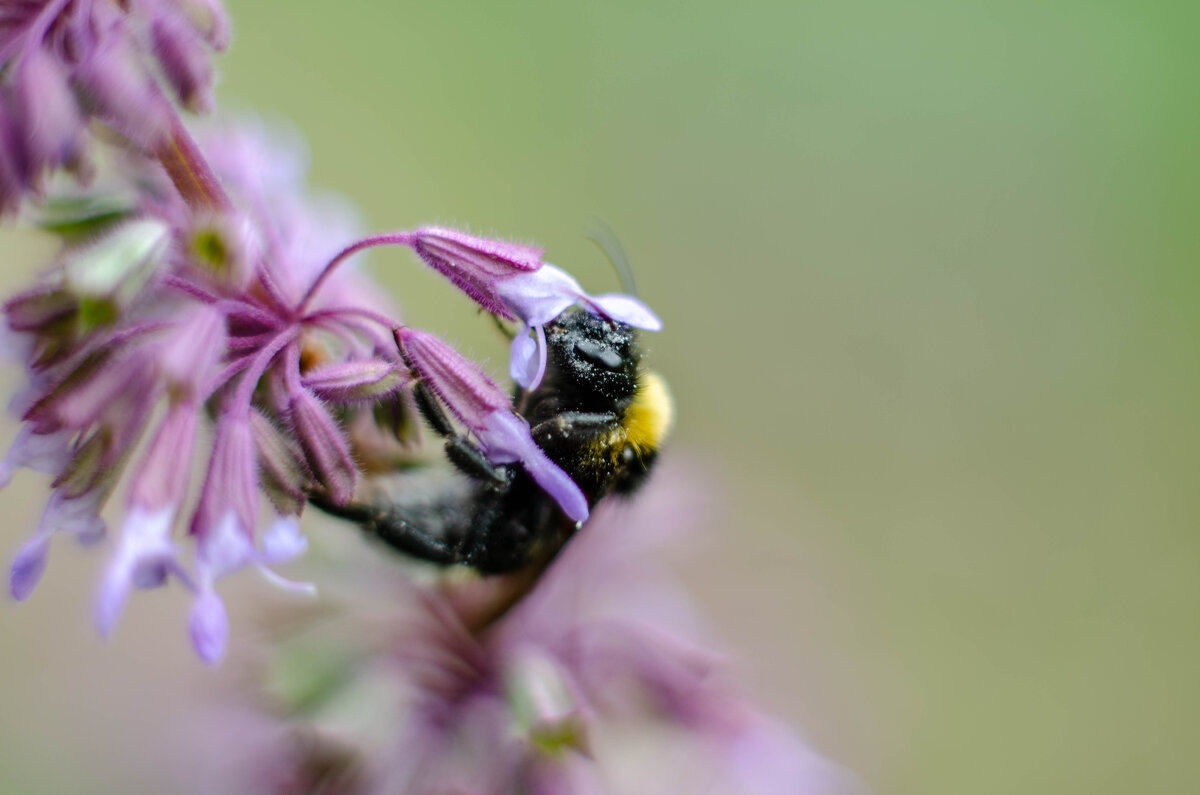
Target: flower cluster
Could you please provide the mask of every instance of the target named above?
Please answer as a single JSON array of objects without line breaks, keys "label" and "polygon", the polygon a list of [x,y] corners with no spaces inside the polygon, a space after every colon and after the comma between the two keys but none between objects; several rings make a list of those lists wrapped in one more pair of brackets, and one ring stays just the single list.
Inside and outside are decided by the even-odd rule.
[{"label": "flower cluster", "polygon": [[[15,555],[9,589],[16,599],[28,598],[43,573],[52,537],[66,533],[89,545],[105,537],[101,511],[118,493],[124,502],[120,526],[96,601],[96,624],[105,635],[112,630],[130,591],[177,580],[194,594],[189,633],[200,657],[214,663],[224,652],[228,621],[215,583],[236,570],[252,566],[285,588],[311,590],[271,571],[306,548],[296,520],[312,493],[340,506],[351,500],[362,468],[385,468],[411,420],[411,385],[418,378],[439,396],[494,464],[520,463],[575,521],[586,519],[589,505],[574,482],[539,449],[508,397],[473,363],[430,334],[403,327],[360,275],[341,266],[357,251],[380,245],[406,245],[496,317],[521,323],[512,366],[524,385],[537,384],[546,358],[540,327],[573,304],[624,322],[657,329],[659,321],[641,304],[628,296],[592,296],[533,249],[434,227],[353,240],[348,214],[305,199],[304,168],[294,149],[269,144],[261,130],[212,127],[193,140],[155,74],[161,73],[183,107],[204,108],[211,82],[205,51],[222,45],[228,33],[219,7],[150,1],[126,4],[53,2],[9,4],[0,16],[3,110],[22,134],[0,139],[0,161],[20,164],[0,197],[9,208],[24,202],[37,222],[62,239],[62,251],[37,283],[3,305],[13,352],[25,367],[28,385],[12,406],[23,426],[0,468],[3,483],[21,466],[51,473],[53,491],[35,533]],[[89,152],[109,163],[88,186],[44,191],[39,175]],[[52,120],[20,104],[31,92],[53,97],[59,108]],[[83,148],[83,129],[102,124],[117,146]],[[274,518],[260,523],[260,496],[267,496]],[[197,499],[189,501],[195,471],[203,471]]]},{"label": "flower cluster", "polygon": [[208,751],[228,762],[217,774],[234,778],[199,782],[205,791],[249,791],[277,795],[328,792],[356,795],[457,792],[481,795],[704,792],[719,795],[850,795],[861,791],[852,778],[815,754],[793,732],[748,706],[728,680],[723,661],[696,643],[699,631],[688,600],[661,565],[662,545],[683,539],[701,514],[692,486],[697,474],[668,459],[636,504],[603,504],[522,602],[494,623],[480,621],[478,607],[491,599],[487,582],[443,582],[437,590],[415,583],[394,567],[355,568],[352,580],[329,573],[332,600],[320,611],[298,605],[267,615],[263,631],[275,637],[269,664],[261,667],[266,691],[274,695],[272,718],[241,716],[235,706],[223,714]]},{"label": "flower cluster", "polygon": [[[555,562],[492,578],[444,576],[433,585],[407,579],[389,558],[381,593],[355,572],[362,589],[347,615],[312,635],[324,650],[302,660],[341,659],[329,676],[303,694],[276,691],[289,717],[311,724],[301,744],[269,742],[259,746],[250,791],[545,793],[631,791],[629,775],[647,792],[826,793],[843,791],[844,780],[786,730],[745,706],[719,674],[717,661],[687,638],[687,603],[648,561],[652,543],[682,521],[689,494],[651,501],[634,520],[616,505],[591,505],[577,483],[538,446],[512,398],[476,364],[430,333],[409,327],[349,261],[374,246],[403,245],[513,332],[509,372],[519,397],[539,387],[547,369],[546,325],[571,308],[642,330],[659,330],[661,321],[635,297],[591,294],[534,248],[433,226],[361,238],[347,205],[308,194],[301,150],[256,126],[184,125],[183,115],[212,105],[210,55],[228,42],[227,22],[217,0],[13,0],[0,4],[0,213],[34,223],[61,243],[57,254],[33,284],[4,303],[3,347],[23,367],[24,385],[9,406],[21,425],[0,466],[0,488],[22,467],[51,475],[50,495],[35,531],[16,553],[7,583],[14,599],[29,598],[44,573],[51,546],[64,535],[107,551],[94,606],[99,632],[112,632],[132,591],[176,583],[191,592],[189,635],[199,658],[213,664],[225,654],[229,623],[217,584],[233,572],[251,568],[285,590],[313,591],[275,572],[307,548],[298,520],[310,499],[331,511],[350,507],[364,480],[408,464],[416,408],[468,437],[486,465],[519,467],[576,524],[596,514]],[[633,752],[658,745],[697,759],[687,778],[655,783]],[[314,707],[342,701],[344,686],[381,689],[370,710],[332,725]],[[381,620],[370,621],[369,605],[387,610]],[[119,525],[110,540],[102,512]]]},{"label": "flower cluster", "polygon": [[171,97],[195,111],[212,106],[212,73],[210,55],[228,45],[228,21],[216,0],[139,0],[135,3],[77,2],[70,0],[13,0],[0,5],[0,68],[5,72],[0,101],[0,209],[14,211],[27,191],[37,189],[46,170],[65,166],[83,176],[91,169],[86,132],[89,121],[97,120],[139,145],[155,151],[169,145],[175,118]]}]

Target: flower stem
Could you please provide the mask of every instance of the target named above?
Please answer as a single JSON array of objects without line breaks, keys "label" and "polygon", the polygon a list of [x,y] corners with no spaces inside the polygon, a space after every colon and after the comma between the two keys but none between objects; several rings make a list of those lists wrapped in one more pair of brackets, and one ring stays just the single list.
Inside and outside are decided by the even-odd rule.
[{"label": "flower stem", "polygon": [[190,208],[197,210],[219,211],[229,209],[231,205],[215,174],[180,119],[172,110],[170,114],[171,121],[169,135],[156,154],[173,183]]},{"label": "flower stem", "polygon": [[375,247],[389,245],[411,245],[412,234],[407,232],[395,232],[372,236],[356,242],[348,246],[336,255],[326,265],[305,294],[298,305],[297,314],[303,313],[314,295],[337,267],[352,255],[362,250]]}]

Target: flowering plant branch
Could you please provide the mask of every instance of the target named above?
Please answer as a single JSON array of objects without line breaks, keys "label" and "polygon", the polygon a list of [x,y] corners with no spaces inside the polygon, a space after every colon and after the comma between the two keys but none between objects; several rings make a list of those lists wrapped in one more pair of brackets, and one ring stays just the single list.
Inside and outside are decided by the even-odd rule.
[{"label": "flowering plant branch", "polygon": [[[488,466],[518,465],[571,521],[587,520],[591,507],[579,484],[542,450],[508,396],[477,366],[432,334],[402,326],[395,310],[348,262],[356,253],[378,246],[406,246],[484,310],[515,325],[509,375],[522,389],[536,389],[547,373],[546,327],[571,306],[626,326],[655,331],[662,325],[648,307],[626,294],[589,295],[573,277],[544,260],[542,250],[432,226],[356,239],[346,213],[308,199],[297,157],[252,126],[200,126],[194,135],[183,116],[213,107],[211,57],[228,43],[229,25],[217,0],[16,0],[0,5],[0,211],[59,237],[61,250],[35,283],[4,303],[7,351],[24,368],[25,386],[10,405],[22,425],[0,468],[0,487],[22,466],[52,475],[51,493],[35,532],[15,554],[8,589],[16,600],[28,599],[43,574],[52,540],[65,534],[90,547],[106,540],[102,510],[119,500],[118,525],[94,605],[99,632],[112,633],[130,592],[176,581],[192,593],[189,636],[200,659],[215,664],[226,652],[229,622],[216,583],[236,571],[252,567],[281,588],[311,594],[313,586],[286,580],[273,570],[306,551],[298,520],[310,497],[345,507],[369,473],[392,470],[407,454],[416,382],[436,398],[473,439]],[[455,750],[466,732],[494,732],[493,791],[566,791],[563,754],[587,750],[585,726],[611,673],[660,700],[659,716],[735,747],[758,719],[699,719],[728,699],[701,686],[708,663],[652,629],[612,620],[585,637],[568,614],[541,619],[543,635],[525,635],[519,620],[554,598],[551,583],[519,602],[533,584],[508,582],[508,595],[477,600],[474,588],[408,586],[409,620],[395,651],[405,661],[400,679],[424,694],[403,724],[430,753],[424,763],[386,772],[387,792],[435,790],[456,777],[439,759],[470,768]],[[448,666],[436,683],[412,672],[411,658],[428,651]],[[504,740],[516,726],[526,740],[516,745]],[[594,649],[578,661],[579,642]]]}]

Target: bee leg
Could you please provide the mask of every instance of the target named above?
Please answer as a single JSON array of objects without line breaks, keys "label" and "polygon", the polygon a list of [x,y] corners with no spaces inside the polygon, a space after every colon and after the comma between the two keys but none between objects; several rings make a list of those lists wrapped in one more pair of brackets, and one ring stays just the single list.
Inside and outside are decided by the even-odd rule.
[{"label": "bee leg", "polygon": [[506,467],[493,464],[479,447],[460,434],[446,439],[445,450],[448,460],[459,470],[470,477],[498,486],[504,485],[509,479],[509,472]]},{"label": "bee leg", "polygon": [[355,503],[340,506],[314,494],[309,500],[317,507],[328,514],[357,523],[366,532],[391,547],[407,555],[437,564],[447,565],[460,562],[462,558],[458,548],[440,537],[418,528],[394,508],[381,508],[377,506]]},{"label": "bee leg", "polygon": [[506,468],[491,463],[481,449],[462,434],[457,433],[446,414],[434,395],[423,383],[418,381],[414,388],[414,397],[418,408],[422,415],[435,431],[446,439],[445,450],[449,461],[462,472],[470,477],[497,485],[503,485],[509,478]]},{"label": "bee leg", "polygon": [[583,442],[611,429],[620,422],[617,414],[605,412],[563,412],[551,419],[540,423],[532,428],[531,432],[535,440],[560,443],[566,441]]},{"label": "bee leg", "polygon": [[445,438],[455,437],[456,432],[445,412],[434,395],[423,382],[417,381],[413,390],[414,400],[419,411],[436,433]]}]

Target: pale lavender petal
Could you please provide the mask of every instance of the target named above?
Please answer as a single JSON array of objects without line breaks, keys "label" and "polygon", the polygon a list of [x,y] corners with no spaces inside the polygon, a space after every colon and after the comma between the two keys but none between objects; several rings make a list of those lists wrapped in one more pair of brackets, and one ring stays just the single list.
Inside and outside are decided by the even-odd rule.
[{"label": "pale lavender petal", "polygon": [[153,588],[164,583],[168,574],[182,571],[176,559],[177,550],[171,538],[171,530],[175,507],[168,506],[155,511],[146,511],[136,507],[130,510],[123,523],[120,541],[102,580],[96,604],[95,617],[97,628],[102,635],[107,636],[115,625],[131,588]]},{"label": "pale lavender petal", "polygon": [[103,521],[99,515],[105,496],[98,490],[73,498],[65,497],[62,491],[55,491],[49,499],[39,523],[39,530],[47,533],[58,532],[65,532],[80,536],[104,535]]},{"label": "pale lavender petal", "polygon": [[10,572],[9,590],[12,597],[18,601],[23,601],[29,597],[40,580],[45,568],[50,539],[48,534],[38,533],[21,547],[14,559]]},{"label": "pale lavender petal", "polygon": [[212,589],[202,589],[194,601],[189,622],[189,632],[194,647],[199,657],[207,664],[214,665],[222,658],[226,647],[229,627],[227,614],[221,598]]},{"label": "pale lavender petal", "polygon": [[282,576],[260,563],[256,567],[262,576],[272,585],[282,590],[306,596],[316,596],[318,592],[316,584],[291,580]]},{"label": "pale lavender petal", "polygon": [[289,561],[303,554],[307,550],[308,540],[300,531],[299,522],[293,517],[282,517],[276,519],[264,533],[260,543],[259,560],[264,563],[274,565]]},{"label": "pale lavender petal", "polygon": [[102,637],[109,637],[124,608],[130,590],[132,586],[131,579],[132,566],[129,560],[119,557],[109,565],[101,582],[95,605],[94,619],[97,630]]},{"label": "pale lavender petal", "polygon": [[529,329],[524,330],[513,338],[510,361],[510,375],[515,383],[526,389],[535,389],[544,377],[547,361],[547,349],[544,329],[541,325],[531,330],[536,335],[536,339],[529,336]]},{"label": "pale lavender petal", "polygon": [[528,326],[538,326],[549,322],[585,296],[580,284],[567,273],[552,265],[545,265],[537,271],[517,274],[501,281],[496,289],[509,311]]},{"label": "pale lavender petal", "polygon": [[588,297],[585,302],[595,308],[599,314],[621,323],[650,331],[660,331],[662,327],[662,322],[647,306],[637,299],[623,294],[605,294],[600,296]]},{"label": "pale lavender petal", "polygon": [[300,531],[299,522],[293,517],[278,517],[263,535],[257,555],[256,563],[258,569],[264,578],[273,585],[282,589],[311,596],[316,594],[316,588],[313,584],[293,581],[283,577],[271,570],[268,566],[287,562],[301,555],[306,551],[308,544],[307,540]]},{"label": "pale lavender petal", "polygon": [[224,513],[218,521],[197,539],[196,565],[197,573],[202,587],[213,582],[217,579],[245,566],[254,560],[255,554],[250,538],[253,528],[244,526],[235,511],[229,510]]},{"label": "pale lavender petal", "polygon": [[580,488],[558,465],[551,461],[531,437],[528,422],[511,411],[499,410],[489,416],[486,427],[477,434],[487,456],[493,463],[500,464],[519,461],[532,479],[559,504],[568,517],[577,522],[583,522],[587,517],[589,512],[587,500]]},{"label": "pale lavender petal", "polygon": [[48,474],[58,474],[69,462],[71,455],[69,446],[75,435],[73,431],[67,430],[46,434],[36,434],[30,426],[23,425],[4,459],[0,460],[0,489],[9,484],[16,468],[23,467]]}]

